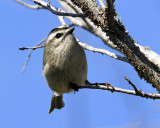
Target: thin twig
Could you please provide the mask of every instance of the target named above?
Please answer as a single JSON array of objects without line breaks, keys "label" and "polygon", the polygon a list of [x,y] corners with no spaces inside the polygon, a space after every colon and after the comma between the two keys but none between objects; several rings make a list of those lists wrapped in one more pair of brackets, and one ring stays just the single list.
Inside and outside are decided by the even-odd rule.
[{"label": "thin twig", "polygon": [[24,2],[20,0],[14,0],[17,2],[20,4],[21,4],[26,7],[34,9],[42,9],[42,7],[38,5],[31,5]]},{"label": "thin twig", "polygon": [[67,13],[63,11],[60,12],[58,11],[57,10],[55,7],[51,6],[49,1],[47,1],[47,3],[43,1],[39,0],[33,0],[34,3],[38,4],[38,6],[36,5],[31,5],[24,2],[20,0],[14,0],[17,2],[29,8],[36,9],[43,9],[41,8],[46,9],[47,9],[51,12],[56,15],[63,16],[79,17],[85,17],[85,14],[80,13],[80,14]]},{"label": "thin twig", "polygon": [[51,5],[47,6],[49,5],[45,2],[40,0],[34,0],[32,1],[40,6],[42,6],[42,8],[47,9],[51,12],[56,15],[62,16],[66,16],[77,17],[85,17],[85,14],[80,13],[80,14],[67,13],[60,11],[62,12],[58,12],[57,9],[56,9],[52,6]]},{"label": "thin twig", "polygon": [[59,21],[61,22],[62,26],[65,26],[66,24],[64,20],[64,16],[58,16]]},{"label": "thin twig", "polygon": [[[141,92],[142,95],[137,94],[135,91],[131,90],[123,89],[115,87],[114,88],[114,92],[118,92],[132,95],[139,96],[145,98],[149,99],[148,98],[155,100],[156,99],[160,99],[160,94],[150,93]],[[101,85],[95,86],[91,86],[77,85],[77,88],[80,89],[96,89],[107,90],[113,92],[113,88],[111,87],[109,87]]]},{"label": "thin twig", "polygon": [[[26,61],[21,71],[22,72],[24,72],[26,68],[28,63],[33,50],[32,48],[28,54]],[[35,47],[40,45],[47,39],[45,38],[43,39],[35,45]]]},{"label": "thin twig", "polygon": [[68,26],[69,28],[75,25],[72,24],[68,25],[67,25],[64,20],[64,16],[58,16],[59,21],[61,22],[62,26]]},{"label": "thin twig", "polygon": [[139,88],[139,90],[138,90],[135,85],[136,84],[133,84],[125,75],[124,79],[125,77],[125,81],[126,79],[127,81],[134,89],[137,95],[142,96],[144,95]]},{"label": "thin twig", "polygon": [[127,62],[127,61],[126,57],[123,57],[114,53],[104,49],[95,48],[87,44],[83,43],[82,43],[78,41],[81,46],[85,49],[88,50],[99,53],[107,55],[115,59],[120,60],[126,62]]},{"label": "thin twig", "polygon": [[43,45],[39,46],[29,47],[25,47],[19,48],[19,50],[23,50],[30,49],[34,50],[39,48],[43,48],[45,46]]},{"label": "thin twig", "polygon": [[139,92],[135,85],[125,76],[125,78],[124,76],[125,80],[127,80],[130,85],[134,88],[135,92],[139,93],[137,92]]}]

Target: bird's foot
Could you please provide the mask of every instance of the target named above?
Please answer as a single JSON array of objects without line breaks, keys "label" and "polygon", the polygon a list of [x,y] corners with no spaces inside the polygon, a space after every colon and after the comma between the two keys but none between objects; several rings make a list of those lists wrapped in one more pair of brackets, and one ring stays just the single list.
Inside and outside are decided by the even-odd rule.
[{"label": "bird's foot", "polygon": [[101,85],[105,85],[107,88],[111,87],[113,92],[115,89],[111,84],[107,83],[99,83],[95,82],[97,83],[89,83],[89,85],[94,85],[98,86]]},{"label": "bird's foot", "polygon": [[79,88],[78,88],[77,84],[73,83],[70,83],[70,87],[72,90],[73,88],[75,92],[77,92]]}]

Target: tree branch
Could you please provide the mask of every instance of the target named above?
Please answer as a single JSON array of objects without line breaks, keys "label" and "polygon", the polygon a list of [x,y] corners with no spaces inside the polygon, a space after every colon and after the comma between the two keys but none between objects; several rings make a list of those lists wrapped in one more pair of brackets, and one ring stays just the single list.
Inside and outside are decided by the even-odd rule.
[{"label": "tree branch", "polygon": [[123,89],[115,87],[114,86],[114,91],[112,87],[108,87],[103,85],[93,86],[86,86],[82,85],[78,85],[74,88],[73,86],[73,89],[77,88],[80,89],[94,89],[107,90],[113,92],[118,92],[132,95],[139,96],[145,98],[149,99],[148,98],[155,100],[156,99],[160,99],[160,94],[150,93],[141,92],[141,94],[134,92],[136,91],[131,90]]},{"label": "tree branch", "polygon": [[23,50],[30,49],[34,50],[39,48],[43,48],[45,46],[43,45],[39,46],[29,47],[25,47],[19,48],[19,50]]},{"label": "tree branch", "polygon": [[26,61],[21,71],[22,72],[24,72],[26,68],[29,61],[31,55],[33,51],[33,50],[37,49],[35,47],[39,47],[39,45],[40,45],[47,39],[45,38],[43,39],[35,45],[34,48],[26,48],[22,47],[24,48],[19,48],[19,50],[20,50],[24,49],[22,50],[27,49],[31,49],[29,53],[28,54]]},{"label": "tree branch", "polygon": [[140,92],[142,91],[139,91],[133,83],[126,77],[125,78],[124,76],[125,80],[127,80],[129,84],[133,87],[136,93],[143,96],[144,95]]},{"label": "tree branch", "polygon": [[67,13],[61,10],[62,11],[59,11],[54,7],[50,5],[50,2],[45,2],[41,0],[31,0],[35,3],[39,5],[31,5],[24,2],[20,0],[14,0],[17,2],[29,8],[36,9],[46,9],[53,13],[53,14],[61,16],[65,16],[69,17],[67,16],[71,17],[69,16],[74,17],[85,17],[85,14],[80,13],[80,14]]},{"label": "tree branch", "polygon": [[61,16],[65,16],[78,17],[85,17],[85,15],[83,14],[78,14],[68,13],[62,12],[58,12],[57,9],[56,9],[52,6],[43,1],[39,0],[33,0],[33,2],[37,4],[43,8],[48,10],[54,14],[57,15]]},{"label": "tree branch", "polygon": [[42,7],[38,5],[31,5],[24,2],[20,0],[13,0],[19,3],[20,4],[21,4],[26,7],[34,9],[42,9]]},{"label": "tree branch", "polygon": [[123,57],[114,53],[104,49],[95,48],[85,43],[82,43],[78,41],[79,43],[84,49],[95,52],[107,55],[115,59],[120,60],[126,62],[127,62],[127,58],[125,57]]}]

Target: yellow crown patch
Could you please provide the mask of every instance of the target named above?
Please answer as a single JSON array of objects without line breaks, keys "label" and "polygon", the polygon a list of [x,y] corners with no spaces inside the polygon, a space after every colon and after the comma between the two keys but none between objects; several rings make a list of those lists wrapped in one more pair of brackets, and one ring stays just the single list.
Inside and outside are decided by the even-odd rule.
[{"label": "yellow crown patch", "polygon": [[56,28],[62,29],[60,28],[66,28],[66,26],[60,26]]}]

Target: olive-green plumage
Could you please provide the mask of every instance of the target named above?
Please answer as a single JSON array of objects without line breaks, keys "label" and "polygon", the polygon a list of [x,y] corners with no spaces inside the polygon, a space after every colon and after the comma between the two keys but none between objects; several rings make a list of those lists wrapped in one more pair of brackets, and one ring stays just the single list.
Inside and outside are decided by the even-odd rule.
[{"label": "olive-green plumage", "polygon": [[53,90],[53,94],[50,108],[49,113],[53,111],[55,109],[53,108],[60,109],[64,107],[63,97],[63,93],[68,93],[73,91],[70,87],[71,83],[79,85],[84,85],[87,78],[87,63],[86,56],[84,50],[79,44],[76,40],[72,32],[73,32],[74,29],[70,29],[67,27],[62,27],[62,26],[52,30],[49,34],[47,39],[45,43],[44,49],[43,64],[43,74],[46,78],[47,83],[49,87]]}]

